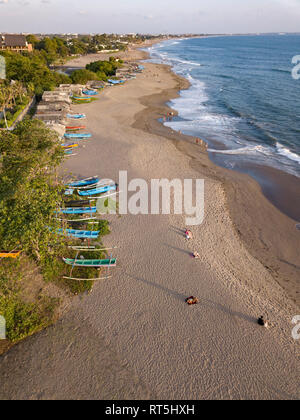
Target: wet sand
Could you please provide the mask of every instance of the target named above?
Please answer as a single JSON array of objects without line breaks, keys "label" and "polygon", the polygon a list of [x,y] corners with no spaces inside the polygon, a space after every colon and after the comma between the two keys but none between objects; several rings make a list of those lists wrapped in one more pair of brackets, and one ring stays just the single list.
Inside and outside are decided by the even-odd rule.
[{"label": "wet sand", "polygon": [[[294,254],[284,230],[291,229],[294,222],[281,213],[263,196],[257,183],[248,176],[219,168],[210,161],[205,150],[191,143],[191,139],[172,132],[157,122],[157,117],[166,114],[165,101],[176,95],[183,82],[166,67],[147,63],[145,72],[123,86],[106,89],[94,103],[74,107],[75,111],[87,113],[87,126],[93,135],[92,140],[84,142],[76,155],[67,160],[61,175],[91,176],[96,174],[118,180],[119,170],[128,170],[128,179],[141,178],[149,181],[154,178],[205,179],[205,219],[203,224],[193,228],[194,239],[189,242],[184,238],[185,217],[180,215],[136,215],[110,216],[112,234],[105,239],[106,246],[117,246],[118,266],[111,279],[97,283],[91,294],[74,300],[69,310],[56,325],[17,345],[0,359],[0,399],[7,399],[287,399],[299,399],[299,343],[293,340],[291,319],[300,311],[290,297],[289,287],[283,288],[274,274],[279,267],[279,262],[273,267],[263,263],[261,246],[269,248],[274,233],[278,234],[277,250],[294,274]],[[263,313],[271,320],[271,327],[267,330],[258,326],[255,319]],[[200,304],[189,308],[184,299],[192,294],[199,298]],[[253,224],[252,216],[264,230],[249,229]],[[200,260],[193,260],[189,254],[196,250],[200,253]],[[273,221],[278,227],[273,233],[270,227]],[[279,245],[286,240],[287,250]]]}]

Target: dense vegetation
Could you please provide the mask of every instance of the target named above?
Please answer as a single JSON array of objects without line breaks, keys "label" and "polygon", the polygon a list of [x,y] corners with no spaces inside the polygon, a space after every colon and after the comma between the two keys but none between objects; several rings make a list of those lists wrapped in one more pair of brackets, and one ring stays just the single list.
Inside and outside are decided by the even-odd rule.
[{"label": "dense vegetation", "polygon": [[[62,161],[64,155],[56,134],[39,121],[28,120],[19,124],[13,132],[5,131],[0,132],[0,150],[1,158],[0,181],[0,250],[22,250],[22,263],[26,265],[32,263],[38,266],[45,279],[57,273],[56,258],[63,248],[62,240],[58,240],[49,229],[56,229],[57,222],[53,215],[61,199],[61,187],[56,180],[55,169]],[[40,296],[38,302],[25,302],[21,296],[23,275],[20,261],[1,260],[0,269],[0,313],[5,316],[7,323],[8,338],[13,341],[23,338],[51,322],[54,313],[55,299]]]},{"label": "dense vegetation", "polygon": [[18,82],[14,82],[9,84],[7,81],[3,81],[0,85],[0,110],[3,114],[3,120],[0,120],[0,128],[7,128],[11,126],[14,121],[27,105],[29,101],[30,91],[24,88],[22,83]]},{"label": "dense vegetation", "polygon": [[1,54],[5,56],[6,60],[6,76],[8,81],[14,80],[15,81],[20,81],[26,89],[39,96],[41,96],[45,90],[52,90],[61,83],[71,83],[70,78],[67,76],[50,70],[47,64],[47,59],[43,53],[37,52],[31,55],[24,55],[12,52],[2,52]]},{"label": "dense vegetation", "polygon": [[109,61],[105,61],[101,60],[86,65],[86,69],[75,70],[71,75],[72,82],[76,84],[84,84],[91,80],[107,81],[109,77],[115,76],[117,69],[121,67],[123,63],[123,61],[119,59],[113,58],[115,57],[110,57]]},{"label": "dense vegetation", "polygon": [[[36,276],[39,282],[53,282],[60,287],[77,294],[91,290],[93,282],[89,280],[79,282],[61,278],[70,274],[70,267],[64,264],[62,256],[74,258],[74,251],[67,246],[78,244],[77,241],[55,233],[57,228],[72,226],[72,222],[67,225],[56,217],[56,212],[63,204],[63,191],[65,187],[58,180],[57,169],[65,157],[58,135],[39,120],[25,119],[12,131],[0,131],[0,251],[23,251],[17,260],[0,259],[0,314],[6,318],[8,339],[13,343],[47,326],[55,319],[58,300],[41,292],[28,299],[28,282],[34,282]],[[101,247],[101,237],[109,233],[108,221],[101,220],[96,224],[77,223],[75,229],[100,230],[99,252],[86,253],[84,258],[107,258]],[[72,276],[92,279],[99,275],[93,268],[75,268]]]}]

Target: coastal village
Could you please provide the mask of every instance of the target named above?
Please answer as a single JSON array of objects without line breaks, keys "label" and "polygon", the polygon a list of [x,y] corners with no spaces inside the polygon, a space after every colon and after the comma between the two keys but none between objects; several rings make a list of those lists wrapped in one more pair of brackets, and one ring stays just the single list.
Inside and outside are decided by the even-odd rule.
[{"label": "coastal village", "polygon": [[[166,40],[205,36],[195,34],[154,36],[138,34],[3,34],[0,39],[0,93],[0,339],[5,326],[5,336],[0,341],[0,398],[79,399],[163,399],[256,398],[264,391],[266,398],[296,398],[298,382],[297,363],[290,334],[285,331],[286,313],[293,313],[298,308],[297,279],[292,276],[292,264],[282,273],[268,253],[261,262],[243,241],[250,229],[242,230],[248,219],[239,215],[234,220],[228,207],[240,205],[241,199],[250,212],[257,202],[279,226],[289,231],[295,228],[290,220],[276,210],[261,193],[254,182],[243,176],[238,188],[232,187],[236,176],[210,162],[205,140],[178,132],[162,124],[178,119],[177,113],[168,102],[189,86],[188,81],[174,74],[168,66],[150,62],[146,48]],[[186,227],[184,214],[145,215],[141,212],[124,215],[119,210],[119,196],[128,192],[119,187],[119,171],[128,171],[128,178],[149,180],[158,179],[205,179],[205,216],[203,225]],[[288,369],[290,381],[285,391],[280,388]],[[272,368],[274,385],[263,382]],[[5,372],[6,365],[14,379],[15,392]],[[29,364],[26,372],[18,370],[24,359]],[[241,186],[247,184],[249,193],[246,199]],[[237,370],[242,383],[239,388],[236,384]],[[285,279],[289,276],[290,288],[285,288]],[[238,363],[247,352],[245,365]]]}]

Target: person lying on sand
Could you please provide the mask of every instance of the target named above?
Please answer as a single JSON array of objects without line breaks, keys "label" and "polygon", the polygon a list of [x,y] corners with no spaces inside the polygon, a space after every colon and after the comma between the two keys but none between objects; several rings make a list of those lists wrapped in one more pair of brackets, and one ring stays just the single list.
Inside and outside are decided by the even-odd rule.
[{"label": "person lying on sand", "polygon": [[259,321],[257,321],[260,326],[265,326],[263,327],[268,328],[269,325],[268,320],[267,322],[264,318],[264,316],[262,316],[257,320]]},{"label": "person lying on sand", "polygon": [[199,259],[200,258],[200,254],[198,252],[194,252],[193,255],[193,256],[195,259]]},{"label": "person lying on sand", "polygon": [[189,297],[185,300],[188,305],[194,305],[199,303],[199,302],[198,298],[194,297],[195,296],[191,296]]},{"label": "person lying on sand", "polygon": [[185,232],[186,239],[192,239],[192,232],[190,230],[186,229]]}]

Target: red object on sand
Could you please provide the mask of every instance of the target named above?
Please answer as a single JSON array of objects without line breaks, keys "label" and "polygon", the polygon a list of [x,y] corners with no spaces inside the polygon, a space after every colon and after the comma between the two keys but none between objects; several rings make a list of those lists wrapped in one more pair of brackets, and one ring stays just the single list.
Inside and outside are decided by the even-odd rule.
[{"label": "red object on sand", "polygon": [[87,127],[85,126],[66,126],[66,129],[69,130],[77,130],[84,129]]}]

